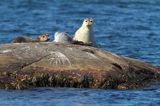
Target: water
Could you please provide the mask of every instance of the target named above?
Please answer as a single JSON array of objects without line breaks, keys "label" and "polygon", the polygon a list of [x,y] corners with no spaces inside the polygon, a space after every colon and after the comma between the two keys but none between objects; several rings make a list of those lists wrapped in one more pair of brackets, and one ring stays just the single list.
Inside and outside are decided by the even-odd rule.
[{"label": "water", "polygon": [[160,104],[160,98],[159,100],[160,91],[158,90],[160,86],[153,86],[155,87],[138,90],[127,90],[122,91],[114,90],[105,90],[89,89],[61,88],[41,88],[29,90],[17,91],[11,91],[13,90],[5,91],[0,91],[3,96],[0,100],[1,100],[0,105],[5,106],[155,106],[159,104]]},{"label": "water", "polygon": [[[2,0],[0,2],[0,44],[10,43],[15,37],[21,35],[25,35],[35,37],[41,33],[49,33],[52,40],[54,35],[55,31],[63,31],[67,32],[72,35],[73,35],[77,28],[81,25],[83,18],[88,17],[94,18],[94,32],[97,44],[103,49],[116,53],[120,55],[126,56],[138,59],[155,65],[160,67],[160,43],[160,0],[69,0]],[[156,106],[160,105],[160,88],[159,84],[148,88],[137,90],[131,90],[123,91],[115,90],[85,89],[63,88],[41,88],[19,91],[10,90],[6,91],[4,90],[0,90],[0,105],[3,106],[59,106],[89,106],[87,105],[96,106],[114,106],[118,105],[125,106]]]}]

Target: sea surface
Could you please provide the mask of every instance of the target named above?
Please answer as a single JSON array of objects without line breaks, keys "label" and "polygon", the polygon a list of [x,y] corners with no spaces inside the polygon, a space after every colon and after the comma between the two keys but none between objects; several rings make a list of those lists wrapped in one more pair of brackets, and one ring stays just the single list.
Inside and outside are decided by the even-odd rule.
[{"label": "sea surface", "polygon": [[[50,36],[51,42],[54,38],[54,33],[57,31],[63,31],[69,33],[72,37],[75,31],[80,27],[84,18],[89,17],[94,18],[94,32],[95,40],[98,46],[103,49],[112,52],[116,53],[116,54],[133,58],[152,64],[156,66],[160,66],[160,0],[0,0],[0,44],[10,43],[15,37],[23,35],[32,37],[36,38],[35,37],[42,33],[48,33]],[[131,90],[113,90],[91,89],[67,88],[38,88],[26,90],[0,90],[0,106],[160,106],[160,84],[156,84],[154,85],[143,89]]]}]

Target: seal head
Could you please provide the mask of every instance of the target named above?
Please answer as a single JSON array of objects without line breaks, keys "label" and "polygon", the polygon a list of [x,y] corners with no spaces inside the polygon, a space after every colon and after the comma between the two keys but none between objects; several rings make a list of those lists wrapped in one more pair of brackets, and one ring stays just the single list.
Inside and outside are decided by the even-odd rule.
[{"label": "seal head", "polygon": [[46,33],[39,35],[37,39],[39,39],[40,42],[44,42],[49,40],[49,35]]}]

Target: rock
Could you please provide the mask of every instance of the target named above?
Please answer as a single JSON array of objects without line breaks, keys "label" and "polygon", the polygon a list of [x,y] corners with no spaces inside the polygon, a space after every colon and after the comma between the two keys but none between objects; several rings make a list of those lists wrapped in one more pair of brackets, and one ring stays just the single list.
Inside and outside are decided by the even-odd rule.
[{"label": "rock", "polygon": [[0,88],[5,89],[25,89],[35,87],[65,87],[88,88],[93,88],[116,89],[133,89],[137,88],[144,87],[150,84],[154,81],[158,81],[160,78],[160,72],[159,68],[143,62],[133,59],[116,55],[117,54],[110,53],[97,48],[87,46],[83,46],[71,44],[46,43],[45,43],[26,43],[22,44],[10,44],[0,45]]}]

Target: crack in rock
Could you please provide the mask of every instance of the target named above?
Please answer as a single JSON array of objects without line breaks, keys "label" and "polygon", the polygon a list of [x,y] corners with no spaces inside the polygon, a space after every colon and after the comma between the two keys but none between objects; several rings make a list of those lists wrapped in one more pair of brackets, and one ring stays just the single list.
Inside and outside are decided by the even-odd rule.
[{"label": "crack in rock", "polygon": [[25,69],[24,68],[29,66],[40,61],[45,58],[49,56],[50,56],[50,54],[45,56],[44,56],[38,59],[27,64],[23,65],[21,69]]}]

